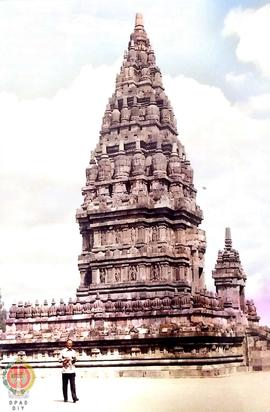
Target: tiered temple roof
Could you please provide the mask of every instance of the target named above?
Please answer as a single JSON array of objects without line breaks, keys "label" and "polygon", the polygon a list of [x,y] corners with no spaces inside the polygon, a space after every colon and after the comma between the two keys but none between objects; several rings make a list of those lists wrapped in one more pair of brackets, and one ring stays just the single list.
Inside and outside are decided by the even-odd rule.
[{"label": "tiered temple roof", "polygon": [[[193,286],[204,288],[203,267],[203,257],[205,250],[205,233],[197,227],[202,221],[202,213],[196,202],[196,191],[193,184],[193,172],[185,153],[185,149],[177,137],[176,121],[171,104],[165,93],[160,70],[156,63],[155,55],[144,28],[142,16],[137,13],[135,24],[121,68],[116,80],[115,90],[106,107],[98,144],[91,157],[89,166],[86,170],[86,185],[83,189],[84,201],[81,208],[77,212],[77,218],[83,238],[83,250],[79,260],[81,279],[78,296],[86,296],[97,290],[107,292],[109,285],[113,285],[115,291],[124,282],[126,287],[134,286],[134,282],[152,286],[162,283],[165,289],[172,291],[176,288],[190,290]],[[142,285],[137,284],[137,291],[142,290]]]}]

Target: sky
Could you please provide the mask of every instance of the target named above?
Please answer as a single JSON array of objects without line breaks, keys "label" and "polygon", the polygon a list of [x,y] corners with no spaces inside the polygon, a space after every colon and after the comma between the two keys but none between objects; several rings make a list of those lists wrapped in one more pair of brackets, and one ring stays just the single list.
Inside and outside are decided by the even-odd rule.
[{"label": "sky", "polygon": [[65,298],[74,297],[79,283],[77,260],[81,250],[81,239],[75,217],[76,210],[82,203],[81,188],[85,182],[85,169],[89,163],[90,155],[98,140],[101,121],[106,104],[114,89],[115,78],[134,25],[135,12],[141,12],[144,16],[145,26],[162,72],[166,91],[172,103],[178,122],[179,137],[185,148],[194,170],[195,185],[198,191],[197,200],[204,212],[204,220],[201,226],[207,233],[207,248],[205,270],[207,287],[213,291],[214,285],[211,275],[219,249],[223,249],[225,226],[231,226],[233,245],[239,252],[243,267],[247,275],[246,296],[255,300],[262,324],[270,324],[270,270],[268,266],[270,246],[270,172],[270,57],[269,52],[270,24],[270,2],[259,0],[169,0],[105,1],[101,0],[0,0],[0,223],[0,285],[4,302],[7,308],[14,302]]}]

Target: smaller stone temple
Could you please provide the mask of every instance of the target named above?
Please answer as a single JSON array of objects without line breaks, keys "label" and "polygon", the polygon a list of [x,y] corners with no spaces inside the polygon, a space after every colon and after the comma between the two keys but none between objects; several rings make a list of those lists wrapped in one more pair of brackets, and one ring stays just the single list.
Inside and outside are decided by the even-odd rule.
[{"label": "smaller stone temple", "polygon": [[244,292],[245,288],[246,276],[242,268],[238,252],[232,248],[232,244],[230,228],[226,228],[225,239],[225,246],[224,251],[219,251],[217,261],[213,275],[217,293],[224,302],[230,300],[233,308],[236,309],[240,308],[245,313],[245,296]]},{"label": "smaller stone temple", "polygon": [[99,373],[113,373],[119,376],[215,376],[239,370],[265,369],[270,367],[270,328],[259,326],[259,319],[254,302],[245,298],[245,285],[248,280],[240,261],[239,253],[233,248],[230,229],[226,227],[224,251],[219,251],[213,274],[215,292],[205,289],[204,256],[206,249],[205,232],[199,227],[204,216],[196,201],[196,191],[193,181],[193,172],[184,147],[178,137],[177,125],[172,106],[165,92],[160,69],[157,65],[155,55],[145,30],[142,16],[137,13],[134,27],[112,95],[108,101],[102,121],[100,135],[86,171],[86,182],[82,189],[83,201],[76,214],[82,239],[82,248],[78,263],[80,279],[76,295],[68,301],[36,303],[14,303],[10,309],[5,333],[0,336],[1,354],[3,367],[19,351],[25,351],[27,362],[37,367],[57,367],[57,354],[67,338],[72,338],[79,353],[78,367],[91,367]]}]

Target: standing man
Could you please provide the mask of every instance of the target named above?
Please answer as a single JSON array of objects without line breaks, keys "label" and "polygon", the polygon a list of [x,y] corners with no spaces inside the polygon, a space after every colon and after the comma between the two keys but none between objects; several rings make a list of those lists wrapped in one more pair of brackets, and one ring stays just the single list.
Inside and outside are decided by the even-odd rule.
[{"label": "standing man", "polygon": [[68,381],[70,381],[70,386],[72,397],[74,403],[79,400],[76,395],[75,376],[75,372],[76,352],[72,348],[73,344],[72,340],[68,339],[66,343],[66,347],[61,351],[59,360],[62,364],[62,386],[64,399],[64,403],[68,401]]}]

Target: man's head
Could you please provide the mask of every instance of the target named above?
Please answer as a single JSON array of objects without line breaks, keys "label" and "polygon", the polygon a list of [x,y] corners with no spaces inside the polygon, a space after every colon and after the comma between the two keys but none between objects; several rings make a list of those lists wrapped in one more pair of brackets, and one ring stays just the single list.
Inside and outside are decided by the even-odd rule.
[{"label": "man's head", "polygon": [[69,349],[71,349],[73,345],[73,343],[71,339],[68,339],[66,343],[66,347]]}]

